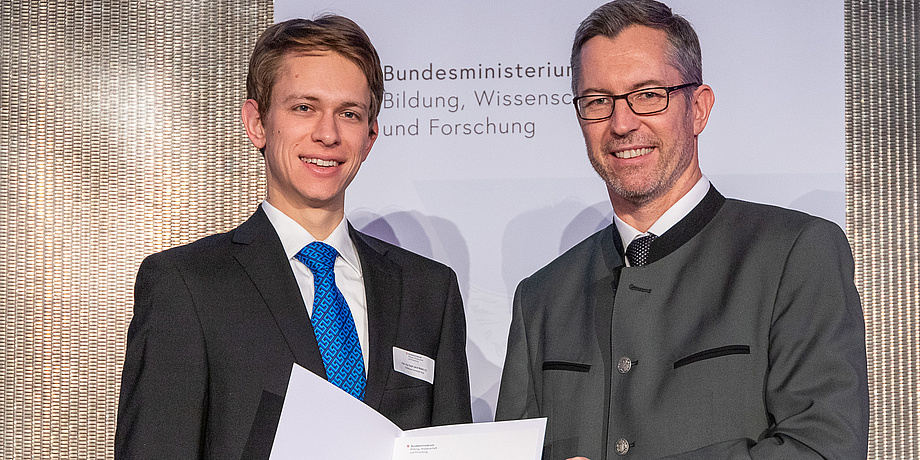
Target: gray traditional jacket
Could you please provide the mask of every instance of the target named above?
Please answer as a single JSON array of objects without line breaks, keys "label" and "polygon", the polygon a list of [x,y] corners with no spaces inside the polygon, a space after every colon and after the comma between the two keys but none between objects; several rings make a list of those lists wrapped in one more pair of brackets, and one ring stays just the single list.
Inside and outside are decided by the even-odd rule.
[{"label": "gray traditional jacket", "polygon": [[544,459],[563,459],[577,455],[596,460],[616,458],[801,458],[864,459],[868,448],[868,393],[863,315],[854,282],[853,259],[847,240],[838,225],[800,212],[724,198],[712,187],[706,197],[688,216],[653,242],[647,266],[624,268],[622,243],[613,225],[593,235],[520,283],[516,295],[496,418],[500,420],[548,416]]}]

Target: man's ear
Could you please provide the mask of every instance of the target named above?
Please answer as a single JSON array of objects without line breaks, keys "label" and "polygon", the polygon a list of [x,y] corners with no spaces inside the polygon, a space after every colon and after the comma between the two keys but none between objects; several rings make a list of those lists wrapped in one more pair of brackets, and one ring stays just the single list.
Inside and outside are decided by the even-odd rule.
[{"label": "man's ear", "polygon": [[362,162],[366,159],[372,147],[378,136],[378,123],[376,119],[369,128],[369,141],[363,154],[362,158]]},{"label": "man's ear", "polygon": [[258,149],[263,150],[266,144],[265,128],[264,128],[261,116],[259,112],[258,104],[254,99],[249,99],[244,102],[241,111],[241,115],[247,135],[254,146]]},{"label": "man's ear", "polygon": [[715,101],[714,94],[711,87],[705,84],[697,87],[694,93],[692,110],[693,114],[694,132],[694,136],[698,136],[704,129],[708,121],[709,116]]}]

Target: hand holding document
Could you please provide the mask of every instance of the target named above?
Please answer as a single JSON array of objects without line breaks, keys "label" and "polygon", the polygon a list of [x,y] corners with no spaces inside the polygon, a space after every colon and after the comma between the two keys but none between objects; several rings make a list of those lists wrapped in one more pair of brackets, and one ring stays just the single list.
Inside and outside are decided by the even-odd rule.
[{"label": "hand holding document", "polygon": [[373,409],[311,372],[294,364],[270,459],[277,460],[316,458],[327,459],[337,458],[371,460],[462,460],[466,459],[541,460],[546,418],[513,421],[442,426],[404,431]]}]

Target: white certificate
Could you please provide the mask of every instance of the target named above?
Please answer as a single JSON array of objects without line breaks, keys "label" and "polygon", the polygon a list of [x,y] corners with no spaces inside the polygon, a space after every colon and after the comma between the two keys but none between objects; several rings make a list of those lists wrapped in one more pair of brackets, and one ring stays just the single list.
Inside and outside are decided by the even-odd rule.
[{"label": "white certificate", "polygon": [[371,408],[313,373],[295,364],[293,368],[270,458],[276,460],[319,458],[334,458],[376,460],[463,460],[468,459],[541,460],[546,418],[513,421],[478,423],[442,426],[404,431]]}]

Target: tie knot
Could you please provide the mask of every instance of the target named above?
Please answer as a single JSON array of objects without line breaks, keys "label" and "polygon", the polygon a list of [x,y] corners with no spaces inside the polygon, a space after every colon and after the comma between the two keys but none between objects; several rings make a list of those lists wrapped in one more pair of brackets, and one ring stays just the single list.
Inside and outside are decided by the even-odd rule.
[{"label": "tie knot", "polygon": [[338,253],[335,248],[327,244],[316,241],[304,247],[295,257],[309,268],[314,275],[318,277],[323,275],[332,271]]},{"label": "tie knot", "polygon": [[649,234],[636,238],[627,246],[626,255],[629,260],[631,266],[641,266],[646,265],[651,242],[658,236],[650,233]]}]

